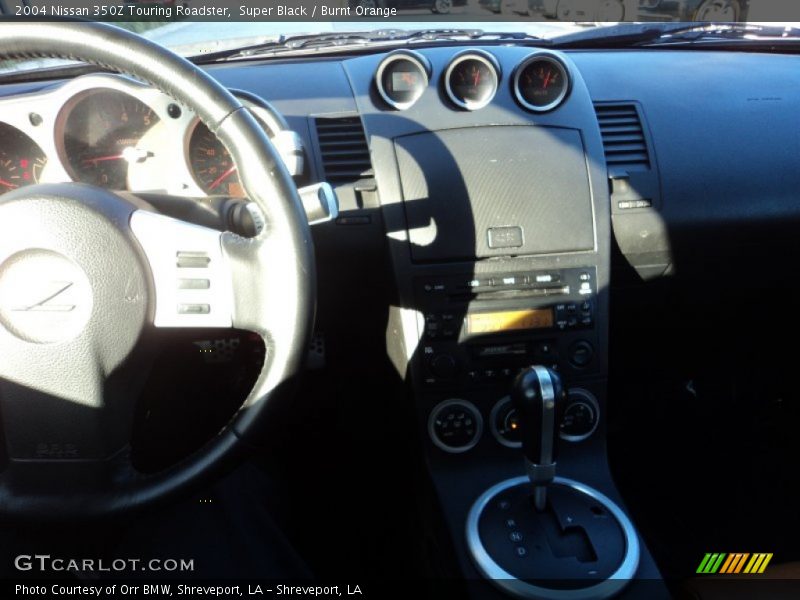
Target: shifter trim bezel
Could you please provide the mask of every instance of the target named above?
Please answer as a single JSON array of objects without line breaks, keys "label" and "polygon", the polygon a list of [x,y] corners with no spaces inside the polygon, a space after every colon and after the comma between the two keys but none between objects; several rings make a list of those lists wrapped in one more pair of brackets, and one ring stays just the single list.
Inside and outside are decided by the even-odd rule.
[{"label": "shifter trim bezel", "polygon": [[612,597],[621,591],[635,575],[639,564],[640,554],[640,544],[633,524],[620,507],[609,498],[597,490],[581,483],[567,478],[555,477],[553,483],[569,487],[590,497],[604,506],[617,520],[624,533],[626,547],[624,559],[616,571],[605,581],[588,587],[577,589],[555,589],[530,584],[515,577],[498,565],[486,550],[480,538],[479,529],[479,520],[486,506],[500,493],[510,488],[530,483],[525,475],[503,481],[491,487],[476,500],[469,512],[466,524],[466,536],[468,548],[478,571],[500,589],[518,598],[549,600],[598,600]]}]

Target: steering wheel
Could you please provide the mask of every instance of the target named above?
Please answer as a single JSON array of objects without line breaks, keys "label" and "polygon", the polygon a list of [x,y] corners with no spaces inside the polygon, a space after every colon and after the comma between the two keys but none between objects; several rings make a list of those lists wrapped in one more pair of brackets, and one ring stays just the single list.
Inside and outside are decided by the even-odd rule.
[{"label": "steering wheel", "polygon": [[[0,196],[0,412],[6,444],[0,472],[0,516],[38,519],[113,515],[190,490],[232,464],[263,432],[263,426],[289,396],[309,344],[315,307],[315,269],[309,225],[293,180],[259,124],[234,96],[198,67],[162,47],[116,27],[98,23],[0,23],[0,59],[46,57],[78,60],[124,73],[151,84],[191,110],[229,148],[248,198],[260,208],[266,223],[258,235],[249,239],[157,214],[114,192],[82,184],[34,185]],[[129,456],[137,394],[143,385],[142,364],[147,362],[147,339],[173,328],[235,328],[255,332],[265,340],[265,362],[247,399],[227,426],[193,455],[156,474],[137,473]]]}]

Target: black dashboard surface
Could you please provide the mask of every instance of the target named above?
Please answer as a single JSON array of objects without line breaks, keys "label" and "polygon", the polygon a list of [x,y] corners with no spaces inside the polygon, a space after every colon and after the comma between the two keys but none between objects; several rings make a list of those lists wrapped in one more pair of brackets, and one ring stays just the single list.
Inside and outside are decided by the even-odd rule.
[{"label": "black dashboard surface", "polygon": [[663,202],[659,211],[670,226],[735,226],[800,216],[797,194],[800,187],[800,171],[797,167],[800,154],[800,67],[800,57],[736,52],[652,51],[576,52],[570,55],[580,69],[595,102],[630,101],[640,104],[646,119],[661,176]]}]

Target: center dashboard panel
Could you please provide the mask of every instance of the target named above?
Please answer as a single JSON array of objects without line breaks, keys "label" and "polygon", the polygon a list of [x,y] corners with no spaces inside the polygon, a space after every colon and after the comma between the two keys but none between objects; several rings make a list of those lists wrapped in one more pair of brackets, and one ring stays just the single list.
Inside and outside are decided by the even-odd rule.
[{"label": "center dashboard panel", "polygon": [[524,47],[494,46],[470,48],[431,48],[355,58],[344,63],[369,144],[397,291],[396,306],[390,307],[387,345],[396,370],[408,381],[428,465],[464,572],[474,574],[474,564],[462,543],[464,523],[472,501],[500,479],[522,474],[518,417],[509,398],[514,377],[524,368],[538,364],[558,371],[569,390],[558,432],[562,443],[558,472],[615,495],[605,459],[605,423],[611,223],[606,166],[601,135],[590,94],[569,55]]},{"label": "center dashboard panel", "polygon": [[525,47],[495,46],[468,48],[439,47],[356,58],[343,62],[369,145],[398,296],[388,312],[387,347],[394,366],[408,383],[427,464],[464,574],[477,578],[472,556],[463,541],[465,522],[475,499],[504,478],[523,474],[519,416],[510,396],[515,375],[535,364],[558,372],[568,391],[556,428],[560,442],[558,472],[616,497],[605,456],[605,435],[611,223],[607,172],[600,129],[590,94],[569,54]]},{"label": "center dashboard panel", "polygon": [[[523,368],[538,363],[557,369],[582,397],[579,419],[588,419],[581,430],[572,419],[560,425],[567,438],[581,443],[597,430],[604,412],[608,319],[607,293],[610,257],[610,210],[602,141],[590,95],[568,54],[527,48],[525,47],[434,48],[355,58],[344,63],[369,143],[398,293],[392,324],[403,334],[386,340],[397,369],[411,384],[423,437],[428,439],[430,463],[445,469],[455,461],[470,465],[478,457],[515,457],[512,442],[497,434],[497,414],[508,416],[503,409],[514,376]],[[440,426],[459,420],[458,440],[448,441]]]}]

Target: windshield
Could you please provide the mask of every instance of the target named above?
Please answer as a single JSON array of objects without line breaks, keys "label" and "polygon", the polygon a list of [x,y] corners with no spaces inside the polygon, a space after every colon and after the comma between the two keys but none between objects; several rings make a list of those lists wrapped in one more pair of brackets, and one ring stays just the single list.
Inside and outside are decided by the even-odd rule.
[{"label": "windshield", "polygon": [[184,55],[196,55],[277,40],[282,36],[288,37],[298,35],[355,32],[369,33],[381,29],[412,31],[428,28],[452,28],[505,32],[521,32],[538,37],[551,38],[596,25],[592,23],[558,22],[529,23],[515,22],[465,22],[443,23],[438,22],[422,23],[418,21],[381,23],[360,21],[337,21],[322,23],[318,22],[228,23],[205,23],[167,24],[144,33],[147,37]]},{"label": "windshield", "polygon": [[[489,30],[500,32],[519,32],[545,38],[553,38],[566,33],[582,30],[597,25],[592,23],[561,22],[557,21],[534,23],[512,22],[466,22],[444,23],[434,22],[422,23],[418,21],[399,22],[392,20],[388,23],[362,20],[358,21],[302,22],[149,22],[114,23],[117,25],[136,32],[184,56],[197,56],[265,43],[297,35],[322,34],[333,34],[349,32],[367,33],[386,28],[403,31],[415,31],[420,29],[450,27],[461,29]],[[19,71],[57,66],[68,62],[50,59],[35,59],[22,61],[0,60],[0,72]]]},{"label": "windshield", "polygon": [[[570,21],[553,20],[559,16],[566,16],[562,6],[568,0],[554,1],[550,3],[561,13],[552,15],[554,19],[505,21],[489,20],[469,22],[461,18],[446,23],[441,17],[437,20],[409,21],[382,20],[294,22],[290,21],[218,22],[185,21],[177,22],[124,22],[115,24],[138,33],[184,56],[197,57],[283,40],[294,36],[311,35],[334,35],[348,33],[368,34],[390,30],[400,33],[431,29],[445,29],[472,30],[496,33],[522,34],[548,40],[571,39],[583,32],[590,38],[602,39],[605,31],[618,35],[628,29],[640,31],[644,23]],[[60,65],[68,62],[50,59],[36,59],[20,61],[0,60],[0,72],[32,70]],[[527,0],[469,0],[478,2],[486,15],[491,15],[493,7],[502,7],[506,3],[522,3]],[[663,22],[647,23],[648,28],[664,28],[671,24]],[[529,0],[529,4],[537,2],[546,8],[549,0]],[[587,16],[585,12],[574,12],[574,16]],[[682,23],[687,26],[702,24]],[[640,1],[639,6],[644,7],[646,3]],[[518,19],[520,14],[513,13]]]}]

